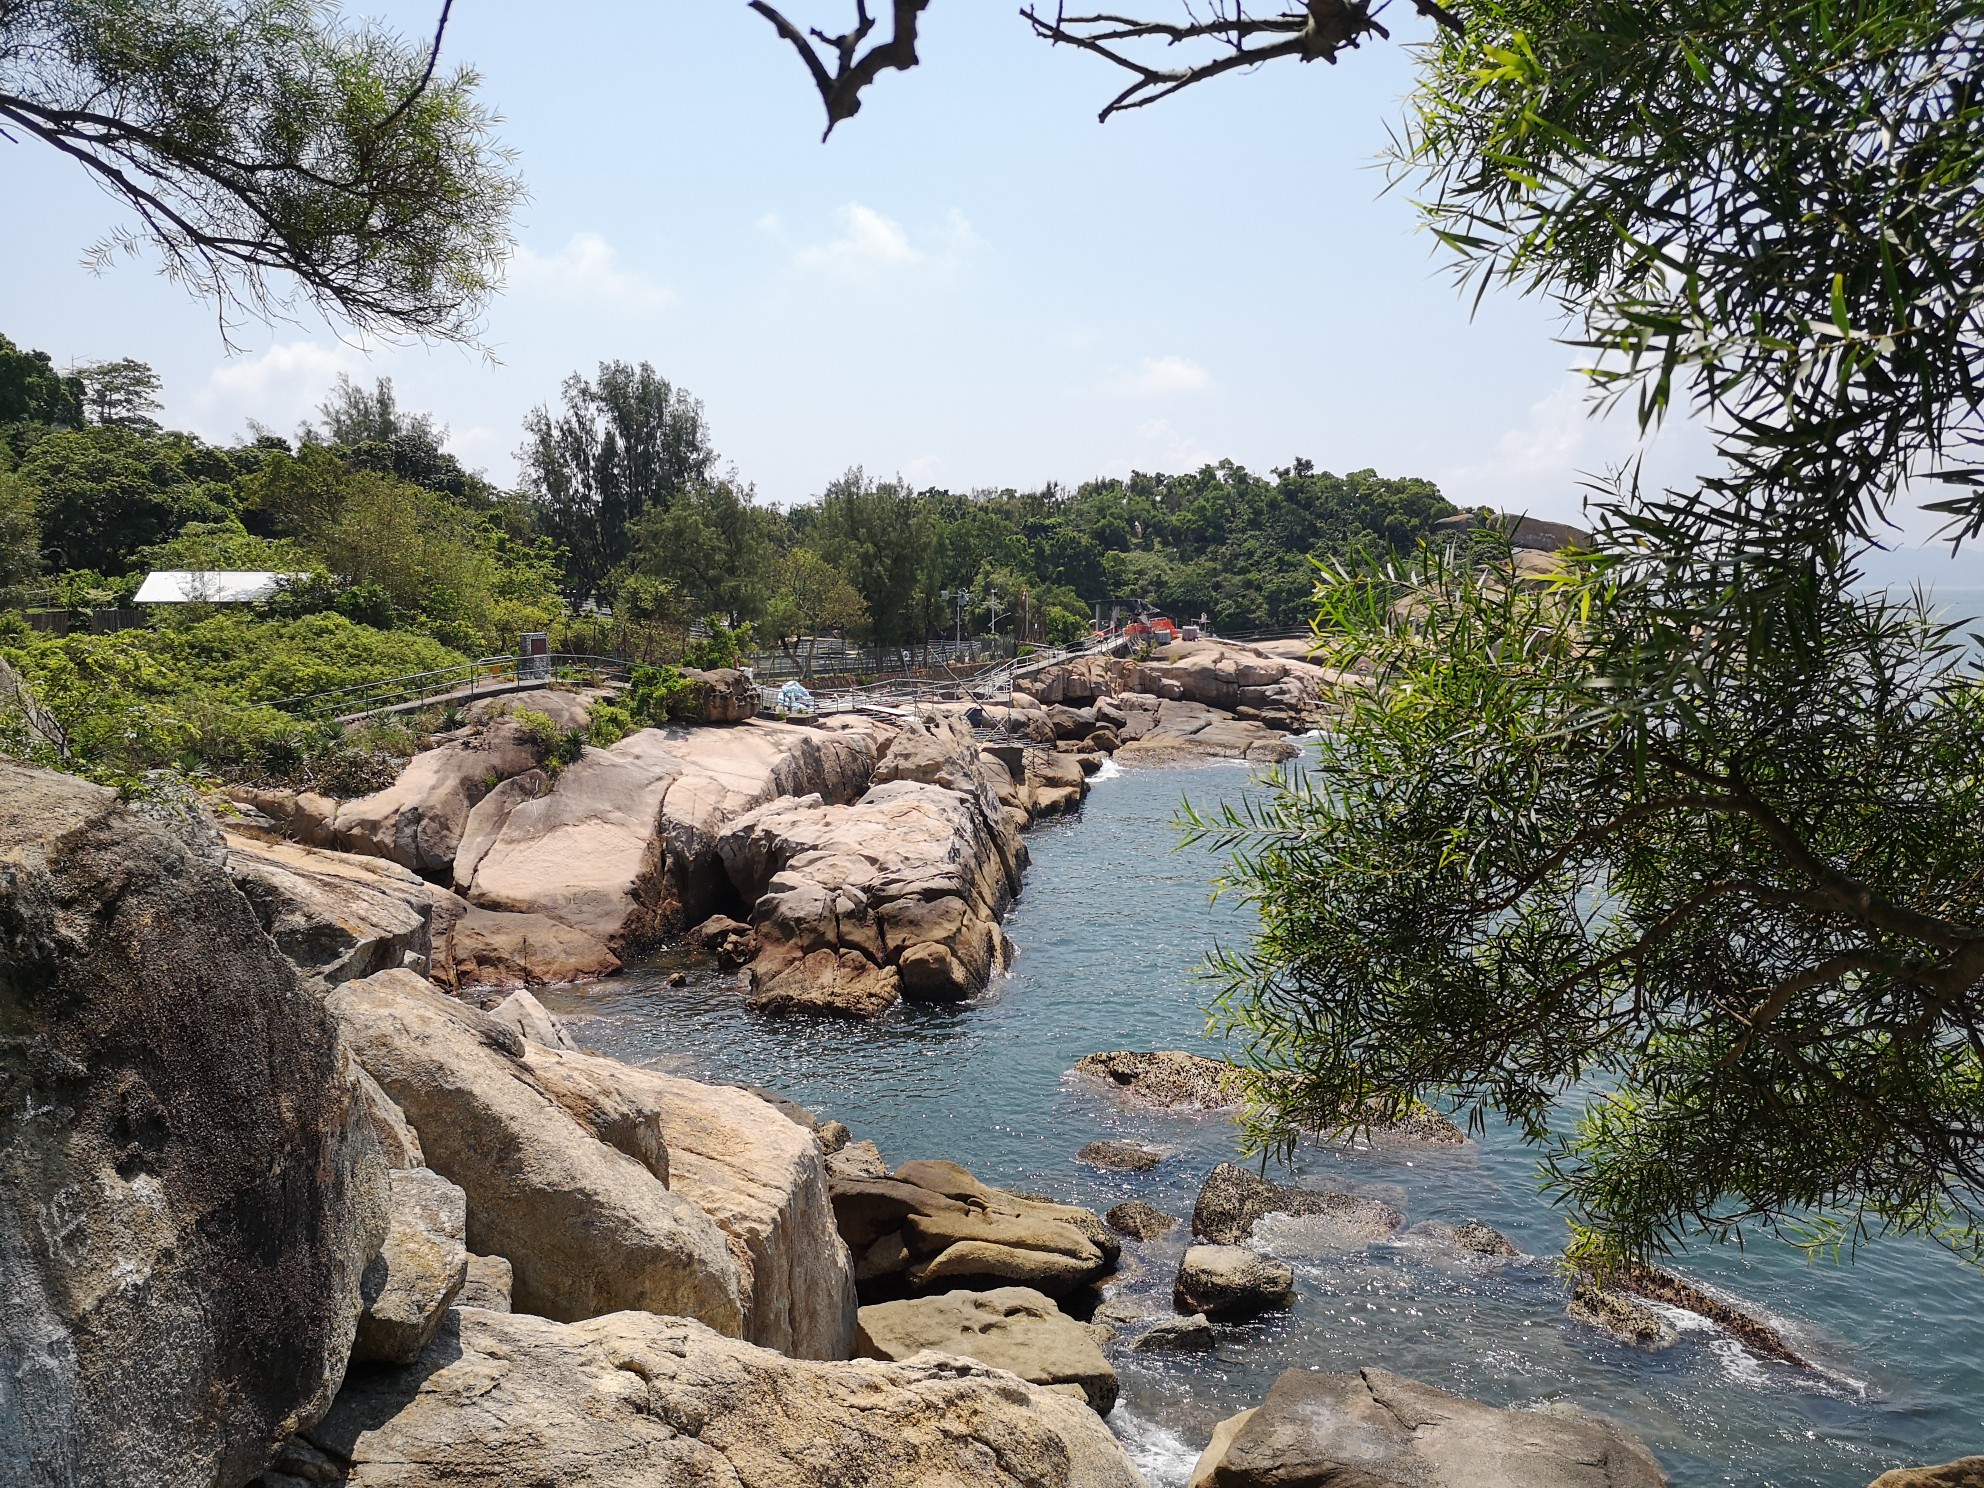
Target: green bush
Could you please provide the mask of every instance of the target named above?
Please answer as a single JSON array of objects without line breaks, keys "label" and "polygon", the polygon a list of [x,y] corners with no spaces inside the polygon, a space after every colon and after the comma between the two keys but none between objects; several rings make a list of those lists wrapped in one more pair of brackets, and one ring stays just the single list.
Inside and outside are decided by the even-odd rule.
[{"label": "green bush", "polygon": [[675,666],[634,667],[627,697],[627,711],[636,725],[642,727],[659,726],[686,712],[695,695],[696,683]]}]

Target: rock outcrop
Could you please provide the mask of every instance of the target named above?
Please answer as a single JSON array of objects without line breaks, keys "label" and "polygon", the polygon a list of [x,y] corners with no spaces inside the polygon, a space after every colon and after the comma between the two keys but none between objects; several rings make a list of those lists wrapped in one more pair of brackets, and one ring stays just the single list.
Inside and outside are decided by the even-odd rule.
[{"label": "rock outcrop", "polygon": [[1090,1328],[1063,1314],[1051,1299],[1028,1287],[1006,1287],[983,1292],[958,1291],[861,1307],[856,1353],[862,1357],[902,1362],[926,1351],[952,1357],[962,1357],[1009,1372],[1037,1385],[1077,1385],[1093,1410],[1106,1415],[1115,1405],[1119,1389],[1117,1374],[1104,1357]]},{"label": "rock outcrop", "polygon": [[390,860],[422,875],[447,880],[472,809],[501,782],[535,769],[543,762],[544,742],[512,718],[499,718],[467,736],[415,754],[392,784],[380,792],[341,803],[330,825],[335,844],[346,850]]},{"label": "rock outcrop", "polygon": [[411,964],[424,969],[431,950],[433,906],[439,892],[408,869],[386,860],[313,848],[285,842],[260,842],[230,832],[225,834],[227,870],[252,906],[263,928],[293,965],[332,984]]},{"label": "rock outcrop", "polygon": [[112,790],[0,761],[0,1347],[0,1482],[142,1488],[240,1483],[260,1472],[284,1437],[323,1414],[342,1375],[361,1311],[360,1277],[385,1238],[388,1182],[370,1120],[331,1019],[277,950],[223,866],[223,850],[197,809],[159,802],[123,803]]},{"label": "rock outcrop", "polygon": [[750,904],[756,950],[748,972],[754,1005],[772,1012],[808,1011],[873,1017],[901,998],[955,1002],[981,989],[1006,956],[999,921],[1018,889],[1025,852],[992,784],[1006,767],[979,754],[975,738],[956,718],[920,717],[908,721],[875,768],[875,783],[854,804],[837,806],[817,795],[776,801],[735,820],[716,847],[737,897]]},{"label": "rock outcrop", "polygon": [[625,1312],[574,1324],[461,1308],[415,1365],[355,1371],[328,1418],[308,1433],[307,1444],[320,1458],[343,1466],[335,1479],[351,1488],[430,1488],[473,1483],[557,1483],[562,1488],[790,1488],[797,1484],[859,1484],[863,1488],[1143,1488],[1143,1480],[1087,1405],[982,1366],[925,1357],[911,1363],[798,1361],[730,1339],[684,1319]]},{"label": "rock outcrop", "polygon": [[1073,1068],[1077,1075],[1105,1082],[1137,1103],[1157,1109],[1225,1110],[1233,1108],[1238,1102],[1228,1083],[1234,1068],[1227,1062],[1183,1051],[1115,1051],[1086,1055]]},{"label": "rock outcrop", "polygon": [[[604,1141],[536,1078],[522,1036],[406,972],[388,972],[337,987],[329,1000],[360,1062],[418,1129],[427,1164],[467,1193],[469,1250],[504,1257],[513,1267],[516,1306],[549,1317],[573,1320],[633,1307],[697,1318],[733,1335],[743,1326],[738,1270],[722,1234],[702,1210],[669,1190],[646,1161]],[[651,1139],[638,1112],[606,1130],[626,1133],[629,1146]]]},{"label": "rock outcrop", "polygon": [[1257,720],[1241,718],[1198,702],[1163,699],[1144,693],[1124,693],[1118,700],[1126,713],[1126,722],[1117,732],[1121,742],[1114,756],[1121,762],[1161,764],[1211,757],[1270,763],[1295,757],[1301,751],[1286,735]]},{"label": "rock outcrop", "polygon": [[498,787],[472,811],[453,867],[455,890],[480,908],[540,914],[584,932],[618,954],[705,918],[732,898],[716,857],[716,840],[740,815],[781,797],[819,794],[825,802],[849,802],[864,790],[887,732],[881,725],[849,719],[842,728],[811,728],[754,720],[729,729],[681,727],[642,730],[606,749],[587,748],[546,790]]},{"label": "rock outcrop", "polygon": [[1105,1216],[1105,1221],[1110,1228],[1136,1239],[1146,1241],[1162,1237],[1181,1223],[1178,1219],[1141,1200],[1129,1200],[1112,1207]]},{"label": "rock outcrop", "polygon": [[673,1194],[697,1206],[717,1224],[737,1267],[742,1338],[802,1359],[848,1358],[854,1344],[856,1298],[853,1262],[837,1230],[822,1155],[810,1132],[757,1095],[735,1087],[706,1085],[588,1055],[529,1048],[525,1063],[546,1089],[592,1114],[602,1110],[602,1097],[653,1112],[657,1136],[666,1148],[666,1180]]},{"label": "rock outcrop", "polygon": [[360,1284],[364,1306],[352,1352],[354,1362],[410,1363],[435,1335],[467,1279],[468,1257],[465,1245],[466,1201],[461,1189],[424,1167],[392,1172],[390,1222],[384,1245],[365,1270]]},{"label": "rock outcrop", "polygon": [[1223,1321],[1246,1318],[1292,1305],[1294,1295],[1293,1270],[1284,1263],[1261,1256],[1243,1247],[1230,1245],[1200,1245],[1186,1250],[1174,1282],[1174,1304],[1179,1311]]},{"label": "rock outcrop", "polygon": [[495,911],[467,904],[451,894],[437,909],[432,933],[431,976],[437,982],[459,991],[537,987],[595,980],[618,972],[622,963],[603,940],[542,914]]},{"label": "rock outcrop", "polygon": [[1293,1368],[1279,1376],[1260,1407],[1221,1427],[1193,1473],[1193,1488],[1283,1488],[1296,1484],[1409,1484],[1416,1488],[1662,1488],[1667,1478],[1645,1445],[1616,1423],[1577,1410],[1500,1410],[1379,1369],[1337,1375]]},{"label": "rock outcrop", "polygon": [[1906,1467],[1889,1470],[1874,1480],[1869,1488],[1984,1488],[1984,1455],[1973,1455],[1935,1466]]},{"label": "rock outcrop", "polygon": [[1077,1154],[1077,1160],[1108,1170],[1126,1172],[1147,1172],[1158,1166],[1166,1154],[1132,1143],[1106,1139],[1087,1143]]},{"label": "rock outcrop", "polygon": [[835,1177],[830,1186],[837,1226],[855,1259],[857,1279],[873,1293],[895,1288],[915,1293],[992,1289],[1017,1284],[1057,1297],[1066,1296],[1104,1276],[1120,1254],[1120,1243],[1093,1213],[1084,1209],[1026,1198],[984,1185],[957,1164],[920,1160],[904,1164],[890,1177]]}]

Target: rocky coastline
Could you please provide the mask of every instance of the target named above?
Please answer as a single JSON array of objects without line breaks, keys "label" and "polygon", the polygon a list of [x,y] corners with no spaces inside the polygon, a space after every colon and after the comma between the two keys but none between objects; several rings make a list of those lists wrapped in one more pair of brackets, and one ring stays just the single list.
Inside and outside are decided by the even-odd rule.
[{"label": "rocky coastline", "polygon": [[[130,800],[73,778],[0,762],[0,1277],[0,1482],[235,1488],[542,1483],[636,1485],[1133,1488],[1144,1481],[1104,1422],[1119,1392],[1107,1349],[1192,1350],[1291,1301],[1296,1281],[1260,1238],[1277,1223],[1327,1224],[1347,1243],[1388,1242],[1405,1216],[1376,1199],[1277,1185],[1228,1163],[1207,1174],[1189,1221],[1132,1201],[1106,1214],[989,1185],[937,1155],[889,1166],[873,1144],[770,1093],[684,1079],[582,1050],[529,989],[608,976],[664,939],[679,938],[735,974],[738,994],[766,1016],[876,1017],[903,1000],[968,1000],[1012,958],[1001,920],[1023,885],[1028,826],[1078,806],[1102,760],[1281,759],[1320,717],[1326,679],[1301,660],[1214,643],[1134,661],[1092,659],[1033,676],[1000,721],[1035,748],[980,741],[969,703],[804,723],[751,718],[745,690],[719,675],[709,687],[728,723],[646,730],[562,764],[502,706],[412,760],[390,788],[352,802],[238,790],[224,803],[165,790]],[[1347,1376],[1295,1370],[1211,1437],[1192,1481],[1220,1488],[1335,1480],[1637,1488],[1666,1481],[1646,1448],[1618,1425],[1581,1412],[1502,1411],[1370,1368]],[[1113,1051],[1075,1070],[1151,1107],[1222,1112],[1232,1105],[1229,1069],[1178,1051]],[[1119,1284],[1155,1260],[1143,1247],[1190,1223],[1164,1317],[1123,1309]],[[1472,1223],[1445,1238],[1484,1266],[1520,1260],[1506,1238]],[[1083,1161],[1132,1172],[1163,1157],[1135,1143],[1097,1142]],[[1429,1112],[1385,1138],[1454,1148],[1466,1135]],[[589,700],[555,692],[529,702],[573,727]]]}]

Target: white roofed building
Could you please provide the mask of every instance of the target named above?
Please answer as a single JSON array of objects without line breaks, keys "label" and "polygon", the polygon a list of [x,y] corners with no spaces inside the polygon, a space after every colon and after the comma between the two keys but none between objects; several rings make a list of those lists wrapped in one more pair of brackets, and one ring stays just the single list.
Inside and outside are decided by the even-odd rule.
[{"label": "white roofed building", "polygon": [[304,578],[308,575],[268,571],[196,571],[160,570],[148,574],[132,599],[135,604],[247,603],[265,600],[273,596],[285,580]]}]

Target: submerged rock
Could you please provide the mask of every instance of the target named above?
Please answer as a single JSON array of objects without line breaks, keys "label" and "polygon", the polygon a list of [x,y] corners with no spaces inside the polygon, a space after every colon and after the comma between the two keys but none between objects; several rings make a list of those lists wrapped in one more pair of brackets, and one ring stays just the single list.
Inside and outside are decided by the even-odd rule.
[{"label": "submerged rock", "polygon": [[1155,1168],[1164,1159],[1164,1153],[1151,1150],[1132,1143],[1110,1140],[1099,1140],[1086,1144],[1076,1155],[1079,1160],[1110,1170],[1126,1172],[1145,1172]]},{"label": "submerged rock", "polygon": [[1293,1270],[1285,1263],[1261,1256],[1241,1246],[1203,1245],[1190,1248],[1183,1257],[1174,1284],[1174,1304],[1180,1312],[1200,1314],[1218,1320],[1242,1319],[1291,1305],[1294,1297]]},{"label": "submerged rock", "polygon": [[1623,1342],[1651,1350],[1665,1349],[1678,1341],[1678,1332],[1669,1322],[1644,1302],[1623,1292],[1606,1288],[1590,1280],[1580,1280],[1574,1287],[1566,1311],[1573,1320],[1607,1333]]},{"label": "submerged rock", "polygon": [[434,1488],[465,1484],[557,1484],[561,1488],[672,1488],[720,1484],[735,1488],[789,1488],[795,1484],[859,1484],[863,1488],[928,1488],[941,1483],[987,1488],[1143,1488],[1142,1479],[1087,1405],[980,1365],[925,1355],[912,1363],[799,1361],[719,1335],[692,1321],[632,1311],[566,1325],[535,1317],[458,1308],[416,1364],[354,1371],[327,1419],[307,1433],[308,1445],[344,1465],[347,1488]]},{"label": "submerged rock", "polygon": [[1192,1475],[1193,1488],[1289,1488],[1298,1484],[1410,1485],[1414,1488],[1664,1488],[1666,1477],[1644,1444],[1618,1424],[1580,1411],[1503,1411],[1376,1368],[1340,1375],[1293,1368],[1278,1377],[1261,1406],[1221,1424]]},{"label": "submerged rock", "polygon": [[1748,1348],[1760,1354],[1800,1368],[1811,1368],[1811,1363],[1790,1346],[1776,1327],[1738,1306],[1670,1272],[1643,1263],[1620,1266],[1608,1280],[1616,1288],[1645,1298],[1686,1309],[1708,1319]]},{"label": "submerged rock", "polygon": [[1228,1090],[1228,1081],[1234,1067],[1224,1061],[1182,1051],[1117,1051],[1087,1055],[1073,1067],[1076,1074],[1105,1081],[1140,1104],[1160,1109],[1222,1110],[1236,1106],[1238,1098]]},{"label": "submerged rock", "polygon": [[225,871],[222,847],[197,810],[132,802],[75,778],[0,761],[0,1206],[0,1482],[157,1488],[244,1482],[262,1470],[286,1435],[324,1413],[342,1375],[361,1312],[360,1277],[386,1237],[388,1182],[368,1107],[321,999],[303,987]]},{"label": "submerged rock", "polygon": [[927,1350],[943,1355],[965,1357],[1039,1385],[1076,1384],[1094,1411],[1106,1415],[1117,1401],[1118,1379],[1088,1328],[1063,1314],[1048,1297],[1030,1288],[1013,1286],[983,1292],[963,1291],[871,1305],[860,1309],[857,1356],[903,1362]]},{"label": "submerged rock", "polygon": [[1132,1342],[1131,1347],[1139,1351],[1170,1351],[1181,1352],[1210,1350],[1215,1344],[1215,1331],[1208,1317],[1195,1313],[1189,1316],[1160,1319]]},{"label": "submerged rock", "polygon": [[1403,1225],[1404,1215],[1381,1201],[1332,1192],[1281,1186],[1228,1162],[1215,1165],[1202,1187],[1193,1214],[1193,1235],[1219,1245],[1235,1245],[1247,1240],[1259,1218],[1273,1213],[1298,1217],[1325,1216],[1354,1226],[1357,1244],[1388,1237]]},{"label": "submerged rock", "polygon": [[1146,1241],[1160,1237],[1176,1227],[1182,1221],[1141,1200],[1129,1200],[1112,1207],[1105,1216],[1105,1221],[1110,1228],[1136,1239]]}]

